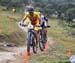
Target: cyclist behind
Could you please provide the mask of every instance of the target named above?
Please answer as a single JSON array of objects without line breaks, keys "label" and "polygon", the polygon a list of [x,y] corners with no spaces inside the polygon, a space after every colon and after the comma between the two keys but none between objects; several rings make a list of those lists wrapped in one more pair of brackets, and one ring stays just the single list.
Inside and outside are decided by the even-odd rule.
[{"label": "cyclist behind", "polygon": [[30,7],[26,10],[29,11],[25,13],[25,15],[21,21],[21,23],[19,24],[24,25],[25,20],[28,18],[29,20],[29,24],[33,25],[35,28],[34,30],[36,30],[35,34],[36,36],[36,40],[37,44],[39,41],[38,36],[38,32],[39,28],[35,26],[40,25],[40,20],[41,22],[39,14],[37,13],[39,12],[35,12],[33,7]]},{"label": "cyclist behind", "polygon": [[46,26],[48,26],[48,18],[41,13],[40,12],[41,21],[41,25],[43,28],[45,35],[45,42],[47,42],[47,31]]}]

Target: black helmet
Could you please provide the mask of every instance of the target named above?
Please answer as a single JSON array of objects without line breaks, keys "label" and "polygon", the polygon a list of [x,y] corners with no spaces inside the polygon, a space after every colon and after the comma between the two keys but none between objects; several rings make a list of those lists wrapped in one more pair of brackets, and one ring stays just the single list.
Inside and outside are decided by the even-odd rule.
[{"label": "black helmet", "polygon": [[29,12],[33,12],[34,10],[34,8],[33,7],[29,7],[27,11]]}]

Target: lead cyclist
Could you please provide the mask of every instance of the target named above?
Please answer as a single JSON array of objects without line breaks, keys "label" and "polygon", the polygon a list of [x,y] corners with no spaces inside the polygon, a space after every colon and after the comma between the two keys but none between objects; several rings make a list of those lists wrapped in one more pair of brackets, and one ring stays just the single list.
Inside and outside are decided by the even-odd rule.
[{"label": "lead cyclist", "polygon": [[[39,28],[35,26],[41,25],[40,24],[41,22],[40,17],[38,13],[39,12],[35,12],[33,7],[29,7],[22,20],[21,21],[20,25],[23,25],[27,18],[29,19],[29,24],[33,25],[35,27],[34,31],[35,29],[35,33],[36,43],[38,44],[39,41],[39,33],[38,32]],[[38,46],[38,45],[37,46],[36,44],[37,48]]]}]

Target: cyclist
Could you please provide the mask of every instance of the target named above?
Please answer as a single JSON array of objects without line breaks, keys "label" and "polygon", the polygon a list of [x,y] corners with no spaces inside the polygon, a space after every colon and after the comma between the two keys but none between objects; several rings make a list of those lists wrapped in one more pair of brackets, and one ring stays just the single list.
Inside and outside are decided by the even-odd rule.
[{"label": "cyclist", "polygon": [[39,28],[35,26],[40,25],[40,20],[41,22],[39,14],[37,13],[39,12],[35,12],[33,7],[29,7],[27,11],[29,12],[26,12],[25,16],[22,18],[24,19],[22,19],[20,24],[23,25],[24,25],[25,20],[28,18],[29,20],[29,24],[33,25],[35,28],[34,30],[36,30],[35,34],[36,38],[36,42],[38,43],[39,41],[38,36],[38,32]]},{"label": "cyclist", "polygon": [[48,26],[48,18],[41,13],[40,12],[41,21],[41,25],[43,28],[43,29],[45,36],[45,42],[47,42],[47,31],[46,26]]}]

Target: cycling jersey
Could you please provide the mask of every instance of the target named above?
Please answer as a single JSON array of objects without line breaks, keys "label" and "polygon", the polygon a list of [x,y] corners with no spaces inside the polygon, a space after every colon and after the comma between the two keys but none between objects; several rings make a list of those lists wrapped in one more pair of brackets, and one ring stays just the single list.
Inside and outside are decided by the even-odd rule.
[{"label": "cycling jersey", "polygon": [[[29,20],[29,24],[35,25],[33,26],[39,25],[40,21],[39,22],[40,18],[39,13],[37,12],[33,12],[33,16],[30,15],[29,12],[27,12],[24,17],[23,19],[24,19],[28,18]],[[38,30],[38,27],[35,27],[36,30]]]},{"label": "cycling jersey", "polygon": [[23,19],[28,18],[29,18],[30,21],[32,25],[40,24],[39,23],[39,21],[40,17],[38,13],[39,12],[34,12],[33,16],[30,16],[29,12],[27,12],[24,17]]},{"label": "cycling jersey", "polygon": [[41,25],[42,27],[47,26],[47,22],[49,20],[43,15],[41,15]]}]

